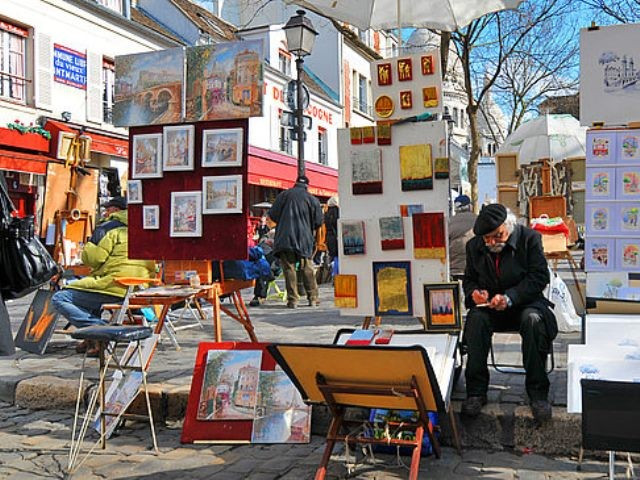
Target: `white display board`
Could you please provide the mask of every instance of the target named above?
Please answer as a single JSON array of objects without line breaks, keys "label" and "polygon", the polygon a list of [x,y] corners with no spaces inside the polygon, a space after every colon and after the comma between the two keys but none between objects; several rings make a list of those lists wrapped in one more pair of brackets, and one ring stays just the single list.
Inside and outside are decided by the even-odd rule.
[{"label": "white display board", "polygon": [[[422,144],[431,144],[432,158],[446,157],[445,122],[438,121],[404,124],[392,127],[392,145],[384,146],[374,144],[351,145],[349,128],[338,130],[340,217],[339,225],[340,273],[357,275],[357,308],[341,308],[341,315],[375,316],[373,273],[373,262],[410,262],[413,317],[421,317],[425,315],[423,284],[449,281],[448,242],[446,247],[447,255],[445,259],[414,259],[412,217],[403,217],[405,248],[400,250],[382,250],[379,223],[380,217],[400,216],[400,205],[419,204],[424,206],[424,212],[442,212],[445,217],[445,239],[447,239],[446,224],[448,220],[449,192],[449,179],[436,179],[434,174],[432,190],[401,191],[399,146]],[[354,194],[352,192],[352,176],[351,153],[380,149],[382,158],[382,194]],[[365,254],[343,255],[342,229],[340,222],[345,220],[362,220],[365,225]]]},{"label": "white display board", "polygon": [[[375,118],[382,120],[389,118],[399,119],[429,112],[435,114],[443,111],[442,86],[442,79],[439,48],[412,55],[405,55],[376,61],[371,63],[372,94]],[[387,97],[391,100],[392,110],[388,115],[385,113],[381,115],[377,103],[381,97]],[[424,89],[435,89],[437,103],[433,105],[433,90],[429,91],[428,106],[425,106]],[[405,103],[409,97],[411,101],[411,107],[407,107]],[[407,75],[407,65],[410,70],[410,79]],[[430,73],[422,73],[426,70]]]},{"label": "white display board", "polygon": [[580,33],[580,121],[582,125],[590,126],[594,123],[602,122],[606,125],[625,125],[630,122],[640,120],[640,23],[599,27],[593,30],[582,29]]}]

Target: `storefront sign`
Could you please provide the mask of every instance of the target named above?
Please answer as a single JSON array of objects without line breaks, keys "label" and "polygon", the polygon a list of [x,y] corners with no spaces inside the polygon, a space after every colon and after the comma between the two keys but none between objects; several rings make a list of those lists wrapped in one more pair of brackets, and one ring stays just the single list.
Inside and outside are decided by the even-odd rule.
[{"label": "storefront sign", "polygon": [[[322,107],[315,105],[312,102],[304,111],[305,114],[317,119],[322,122],[326,123],[329,125],[333,125],[333,113],[329,111]],[[276,101],[284,105],[286,101],[285,95],[282,89],[277,86],[271,86],[272,94],[272,98]],[[266,89],[266,83],[265,86]]]},{"label": "storefront sign", "polygon": [[54,81],[62,83],[81,89],[86,90],[86,82],[87,66],[86,55],[82,53],[54,43]]}]

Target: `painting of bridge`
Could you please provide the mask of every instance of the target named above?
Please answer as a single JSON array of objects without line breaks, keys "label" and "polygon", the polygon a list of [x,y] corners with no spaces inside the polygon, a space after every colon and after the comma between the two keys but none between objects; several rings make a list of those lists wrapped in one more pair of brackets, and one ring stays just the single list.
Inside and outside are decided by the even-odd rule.
[{"label": "painting of bridge", "polygon": [[123,127],[139,125],[160,124],[179,122],[182,118],[183,100],[184,65],[184,50],[180,48],[171,49],[116,57],[116,75],[113,114],[114,125]]}]

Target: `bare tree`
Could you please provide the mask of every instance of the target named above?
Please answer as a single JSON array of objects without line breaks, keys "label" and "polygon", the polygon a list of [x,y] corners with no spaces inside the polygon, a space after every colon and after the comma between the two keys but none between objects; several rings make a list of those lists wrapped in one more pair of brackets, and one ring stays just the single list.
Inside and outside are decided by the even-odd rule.
[{"label": "bare tree", "polygon": [[632,23],[640,20],[640,0],[581,0],[582,3],[591,9],[594,13],[599,14],[601,19],[612,19],[621,23]]}]

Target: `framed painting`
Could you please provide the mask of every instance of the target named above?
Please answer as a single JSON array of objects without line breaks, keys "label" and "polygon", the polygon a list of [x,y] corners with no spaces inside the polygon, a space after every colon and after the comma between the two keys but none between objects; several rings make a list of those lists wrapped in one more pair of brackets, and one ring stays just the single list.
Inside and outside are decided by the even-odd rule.
[{"label": "framed painting", "polygon": [[340,220],[342,236],[343,251],[344,255],[352,255],[365,254],[365,230],[364,221],[350,220]]},{"label": "framed painting", "polygon": [[350,137],[350,143],[353,145],[358,145],[362,144],[362,129],[359,127],[352,127],[349,129]]},{"label": "framed painting", "polygon": [[617,204],[617,214],[615,217],[618,223],[615,234],[616,233],[640,237],[640,202],[625,202]]},{"label": "framed painting", "polygon": [[438,92],[435,86],[427,87],[422,89],[423,103],[424,108],[433,108],[437,107],[439,103],[438,96]]},{"label": "framed painting", "polygon": [[420,204],[399,204],[400,215],[403,217],[410,217],[417,213],[424,213],[424,205]]},{"label": "framed painting", "polygon": [[334,276],[334,303],[337,308],[357,308],[357,276],[350,274],[338,274]]},{"label": "framed painting", "polygon": [[619,162],[623,162],[636,161],[640,159],[640,131],[634,130],[619,132],[618,135],[618,146],[619,156],[618,158]]},{"label": "framed painting", "polygon": [[242,128],[203,130],[202,135],[202,167],[227,167],[242,166],[243,154],[242,146],[243,132]]},{"label": "framed painting", "polygon": [[134,179],[155,178],[160,178],[163,176],[162,167],[162,134],[142,134],[133,136],[132,172],[130,176]]},{"label": "framed painting", "polygon": [[587,233],[596,235],[601,234],[608,234],[612,232],[614,219],[613,212],[614,208],[613,204],[609,205],[605,204],[596,204],[598,205],[589,204],[586,209],[587,225]]},{"label": "framed painting", "polygon": [[375,137],[375,130],[374,126],[363,126],[365,127],[361,127],[362,135],[362,143],[364,144],[368,144],[375,143],[376,138]]},{"label": "framed painting", "polygon": [[127,185],[127,204],[140,204],[143,202],[142,191],[142,184],[141,180],[128,180]]},{"label": "framed painting", "polygon": [[189,171],[194,169],[194,125],[178,125],[164,127],[163,132],[163,169],[166,171]]},{"label": "framed painting", "polygon": [[400,315],[411,316],[413,312],[411,288],[411,269],[410,262],[373,262],[373,273],[374,295],[375,316],[394,315]]},{"label": "framed painting", "polygon": [[226,176],[206,176],[202,178],[202,187],[203,203],[202,214],[209,214],[242,213],[242,175],[228,175]]},{"label": "framed painting", "polygon": [[391,123],[379,121],[376,127],[377,143],[379,145],[391,145]]},{"label": "framed painting", "polygon": [[423,284],[426,321],[427,330],[445,331],[461,331],[461,325],[460,294],[458,282],[451,282],[447,283]]},{"label": "framed painting", "polygon": [[413,106],[412,96],[412,92],[410,90],[406,91],[401,91],[399,95],[400,95],[400,108],[403,109],[411,109]]},{"label": "framed painting", "polygon": [[422,75],[432,75],[435,71],[434,67],[434,63],[433,56],[431,55],[423,55],[425,56],[421,56],[421,67]]},{"label": "framed painting", "polygon": [[613,200],[615,197],[615,168],[601,167],[586,167],[586,182],[585,187],[587,200]]},{"label": "framed painting", "polygon": [[427,213],[420,213],[412,215],[413,231],[414,257],[417,259],[446,259],[446,230],[444,213],[440,212],[429,212]]},{"label": "framed painting", "polygon": [[23,350],[40,355],[43,355],[50,340],[53,335],[56,323],[59,315],[53,307],[51,303],[51,298],[55,292],[49,290],[39,289],[35,295],[20,327],[15,337],[15,346]]},{"label": "framed painting", "polygon": [[433,173],[432,166],[431,145],[427,144],[420,144],[416,145],[405,145],[399,147],[401,186],[402,191],[433,189]]},{"label": "framed painting", "polygon": [[401,216],[396,216],[392,217],[383,217],[379,218],[381,245],[382,250],[396,250],[405,248],[404,231],[403,220]]},{"label": "framed painting", "polygon": [[449,157],[437,157],[434,161],[434,175],[436,179],[449,179]]},{"label": "framed painting", "polygon": [[151,229],[151,230],[160,228],[159,210],[159,205],[143,205],[143,221],[142,228],[145,229]]},{"label": "framed painting", "polygon": [[202,237],[202,193],[199,191],[186,191],[184,192],[171,192],[171,199],[170,222],[170,237]]},{"label": "framed painting", "polygon": [[640,272],[640,238],[618,238],[616,241],[616,247],[615,247],[617,259],[616,264],[616,269],[627,271]]},{"label": "framed painting", "polygon": [[617,167],[615,175],[616,181],[616,196],[618,200],[623,200],[640,199],[640,165],[636,167]]},{"label": "framed painting", "polygon": [[412,58],[407,58],[405,59],[401,59],[397,60],[398,77],[399,81],[410,81],[413,79],[412,68]]},{"label": "framed painting", "polygon": [[585,271],[612,271],[614,268],[615,258],[614,254],[615,244],[615,239],[611,238],[603,238],[591,236],[587,236],[585,243]]},{"label": "framed painting", "polygon": [[392,68],[391,63],[385,63],[377,65],[377,77],[378,85],[383,86],[387,86],[392,84]]},{"label": "framed painting", "polygon": [[587,133],[586,148],[587,146],[586,159],[586,165],[615,163],[617,150],[616,146],[617,140],[617,135],[615,132],[597,131],[590,131]]},{"label": "framed painting", "polygon": [[373,150],[359,151],[351,152],[352,174],[352,192],[354,195],[363,194],[377,194],[382,193],[382,170],[381,149],[375,149]]}]

